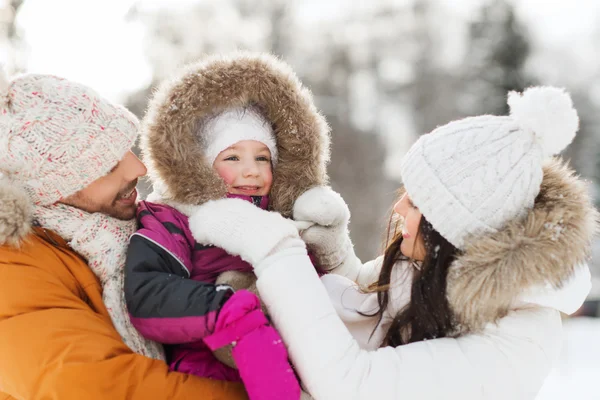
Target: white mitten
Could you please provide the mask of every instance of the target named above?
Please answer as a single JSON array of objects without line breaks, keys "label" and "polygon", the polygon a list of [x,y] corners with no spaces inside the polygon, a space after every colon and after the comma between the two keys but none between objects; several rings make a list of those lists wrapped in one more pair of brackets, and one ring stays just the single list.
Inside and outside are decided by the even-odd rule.
[{"label": "white mitten", "polygon": [[317,257],[320,267],[327,271],[346,276],[353,280],[357,274],[362,264],[355,254],[349,234],[348,227],[350,216],[350,212],[347,205],[341,196],[330,188],[325,186],[319,186],[311,189],[302,194],[296,201],[293,208],[293,219],[299,222],[306,223],[309,227],[301,232],[301,237],[305,242],[310,250]]},{"label": "white mitten", "polygon": [[196,207],[189,219],[189,226],[193,236],[198,243],[206,245],[213,245],[223,249],[230,254],[239,256],[250,264],[255,266],[276,249],[279,244],[289,238],[299,238],[299,233],[293,222],[283,217],[279,213],[262,210],[251,203],[240,199],[230,198],[211,201]]},{"label": "white mitten", "polygon": [[332,226],[347,225],[350,219],[350,212],[347,205],[339,193],[333,191],[329,186],[317,186],[308,190],[298,197],[293,207],[293,215],[295,220],[312,222],[319,225],[328,227]]}]

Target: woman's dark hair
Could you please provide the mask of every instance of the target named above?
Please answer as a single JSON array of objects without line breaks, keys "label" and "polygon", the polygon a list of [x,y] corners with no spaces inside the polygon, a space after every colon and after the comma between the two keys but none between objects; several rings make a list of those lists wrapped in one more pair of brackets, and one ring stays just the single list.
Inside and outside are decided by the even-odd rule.
[{"label": "woman's dark hair", "polygon": [[390,284],[393,269],[398,261],[403,260],[415,263],[414,277],[412,283],[410,302],[395,316],[385,336],[381,346],[397,346],[429,339],[444,337],[450,334],[454,329],[453,315],[446,297],[446,285],[448,269],[458,254],[458,250],[437,232],[423,215],[419,225],[417,237],[422,237],[425,250],[425,257],[421,264],[409,259],[401,254],[402,233],[396,231],[385,251],[381,272],[373,290],[377,291],[377,295],[379,306],[378,314],[381,321],[384,312],[389,305],[390,298],[389,294]]}]

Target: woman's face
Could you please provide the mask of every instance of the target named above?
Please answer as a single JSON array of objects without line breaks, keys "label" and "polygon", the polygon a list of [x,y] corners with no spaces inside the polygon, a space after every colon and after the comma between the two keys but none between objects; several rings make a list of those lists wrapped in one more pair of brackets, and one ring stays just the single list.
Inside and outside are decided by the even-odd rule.
[{"label": "woman's face", "polygon": [[406,192],[394,206],[393,210],[404,218],[404,224],[402,232],[403,239],[400,250],[404,256],[419,261],[423,261],[425,257],[425,249],[422,237],[419,233],[419,226],[422,215],[418,208],[413,204]]}]

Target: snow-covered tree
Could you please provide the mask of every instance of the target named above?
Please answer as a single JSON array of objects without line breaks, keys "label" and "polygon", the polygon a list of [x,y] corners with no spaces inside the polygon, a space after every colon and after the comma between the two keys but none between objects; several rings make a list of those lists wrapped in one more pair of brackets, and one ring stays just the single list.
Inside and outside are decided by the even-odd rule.
[{"label": "snow-covered tree", "polygon": [[523,25],[517,17],[513,5],[505,0],[491,0],[484,5],[481,11],[481,17],[471,24],[469,49],[463,71],[464,75],[465,88],[462,105],[467,113],[473,115],[483,114],[504,115],[508,114],[508,107],[506,101],[506,93],[511,90],[522,91],[527,87],[535,84],[535,80],[529,76],[525,68],[531,48],[528,34]]},{"label": "snow-covered tree", "polygon": [[[304,83],[312,90],[318,107],[326,116],[332,127],[332,160],[329,170],[333,187],[343,195],[353,211],[351,231],[360,256],[368,259],[379,252],[380,234],[397,185],[400,159],[419,135],[453,119],[486,113],[505,114],[507,90],[520,90],[536,81],[527,66],[531,47],[529,36],[510,3],[505,0],[487,0],[476,15],[469,21],[453,13],[453,9],[433,0],[351,2],[334,12],[328,11],[325,5],[297,0],[204,0],[198,3],[162,8],[137,6],[129,16],[147,26],[146,53],[154,71],[154,83],[169,76],[178,66],[208,53],[244,49],[273,52],[289,62]],[[128,106],[139,115],[143,114],[150,91],[150,86],[131,96]],[[584,111],[590,99],[576,97],[577,106]],[[592,128],[591,118],[582,116],[582,130]],[[580,146],[578,141],[572,147],[591,151],[589,144]],[[584,115],[593,116],[593,107]]]},{"label": "snow-covered tree", "polygon": [[[405,152],[414,136],[410,122],[410,100],[408,86],[412,78],[412,60],[415,54],[410,31],[413,27],[410,8],[389,0],[382,0],[365,10],[348,10],[343,18],[332,17],[325,22],[305,23],[298,16],[299,7],[306,7],[300,1],[288,2],[281,0],[221,0],[205,1],[179,8],[157,9],[138,6],[129,16],[147,25],[147,55],[155,73],[155,82],[164,79],[180,65],[207,53],[245,49],[274,52],[290,63],[304,83],[313,91],[318,107],[325,113],[333,127],[330,172],[332,186],[341,192],[353,211],[351,230],[359,255],[364,258],[373,257],[380,249],[380,236],[385,224],[385,212],[392,203],[395,185],[386,176],[385,166],[390,147]],[[151,89],[147,88],[130,97],[128,107],[141,116]]]}]

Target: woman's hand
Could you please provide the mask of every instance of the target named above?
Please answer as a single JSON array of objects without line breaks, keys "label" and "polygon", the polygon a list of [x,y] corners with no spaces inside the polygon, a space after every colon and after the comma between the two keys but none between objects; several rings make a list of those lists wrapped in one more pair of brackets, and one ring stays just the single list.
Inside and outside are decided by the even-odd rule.
[{"label": "woman's hand", "polygon": [[[347,205],[341,196],[330,188],[325,186],[319,186],[311,189],[302,194],[294,203],[293,216],[295,221],[304,223],[309,227],[301,231],[301,237],[305,242],[310,251],[315,255],[321,268],[327,271],[348,275],[352,275],[356,271],[349,272],[351,266],[358,268],[362,265],[355,255],[352,243],[349,235],[348,226],[350,218],[350,212]],[[346,264],[352,264],[346,266],[350,268],[342,268]]]},{"label": "woman's hand", "polygon": [[287,239],[299,238],[299,234],[294,222],[283,217],[278,213],[263,210],[244,200],[232,198],[210,201],[197,207],[189,219],[189,226],[193,236],[197,242],[206,245],[213,245],[223,249],[230,254],[239,256],[254,267],[266,257],[276,251],[277,247]]}]

